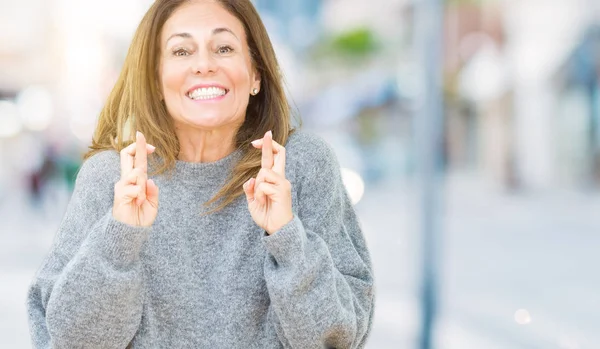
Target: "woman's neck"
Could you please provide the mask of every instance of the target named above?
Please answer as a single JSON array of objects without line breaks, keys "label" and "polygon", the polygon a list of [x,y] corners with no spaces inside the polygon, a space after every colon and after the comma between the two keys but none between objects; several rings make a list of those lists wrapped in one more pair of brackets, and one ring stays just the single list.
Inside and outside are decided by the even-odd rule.
[{"label": "woman's neck", "polygon": [[213,162],[221,159],[232,153],[235,149],[234,142],[235,132],[230,130],[213,130],[209,131],[201,130],[184,130],[178,129],[177,134],[180,145],[180,151],[178,157],[179,160],[196,163],[205,162]]}]

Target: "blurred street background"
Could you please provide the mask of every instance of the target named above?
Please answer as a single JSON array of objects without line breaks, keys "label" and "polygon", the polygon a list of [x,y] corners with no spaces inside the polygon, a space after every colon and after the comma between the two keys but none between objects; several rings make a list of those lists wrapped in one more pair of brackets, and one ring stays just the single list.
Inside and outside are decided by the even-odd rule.
[{"label": "blurred street background", "polygon": [[[600,348],[600,114],[600,0],[445,0],[440,14],[443,44],[441,57],[423,57],[423,24],[417,14],[425,0],[254,0],[273,41],[288,84],[289,95],[307,130],[320,134],[334,147],[341,163],[347,187],[355,203],[373,259],[377,288],[376,315],[368,349],[418,348],[422,315],[421,302],[422,260],[435,258],[437,310],[433,328],[433,347],[441,349],[593,349]],[[27,288],[49,248],[68,201],[83,152],[89,144],[98,114],[119,72],[132,34],[151,1],[0,0],[0,269],[0,348],[30,348],[25,302]],[[414,132],[430,88],[423,80],[426,58],[439,62],[443,78],[440,152],[436,247],[430,257],[424,249],[419,217],[419,141]]]}]

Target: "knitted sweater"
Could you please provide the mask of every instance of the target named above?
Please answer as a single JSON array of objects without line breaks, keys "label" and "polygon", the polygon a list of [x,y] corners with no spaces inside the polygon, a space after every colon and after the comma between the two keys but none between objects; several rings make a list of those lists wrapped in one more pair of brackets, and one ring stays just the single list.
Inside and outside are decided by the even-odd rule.
[{"label": "knitted sweater", "polygon": [[52,246],[29,289],[27,304],[33,347],[41,348],[152,348],[362,348],[372,323],[374,292],[370,257],[354,211],[342,182],[338,163],[332,149],[317,136],[299,131],[291,136],[286,146],[286,177],[292,183],[293,220],[270,236],[254,223],[249,213],[245,197],[241,197],[221,211],[207,215],[202,213],[204,205],[225,182],[233,166],[243,153],[240,149],[213,163],[191,163],[178,161],[171,177],[166,174],[152,177],[160,189],[158,215],[152,227],[134,227],[116,221],[112,215],[114,185],[120,176],[119,154],[114,151],[103,151],[85,161],[78,174],[73,194]]}]

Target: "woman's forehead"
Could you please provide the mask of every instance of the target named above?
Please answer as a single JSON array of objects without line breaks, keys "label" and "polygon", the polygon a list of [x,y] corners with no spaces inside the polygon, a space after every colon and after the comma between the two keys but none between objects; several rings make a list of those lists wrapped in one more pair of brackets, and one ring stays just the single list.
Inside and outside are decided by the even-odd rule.
[{"label": "woman's forehead", "polygon": [[205,35],[230,34],[236,37],[241,41],[245,41],[245,33],[243,25],[238,18],[230,13],[218,3],[214,1],[194,1],[185,4],[178,8],[169,18],[164,25],[161,36],[163,43],[174,34],[187,33],[191,36],[200,35]]}]

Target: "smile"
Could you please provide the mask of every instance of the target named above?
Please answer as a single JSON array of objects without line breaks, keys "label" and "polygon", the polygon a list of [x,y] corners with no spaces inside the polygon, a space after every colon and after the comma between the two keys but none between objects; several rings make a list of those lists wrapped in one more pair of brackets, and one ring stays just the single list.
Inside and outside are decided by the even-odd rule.
[{"label": "smile", "polygon": [[213,99],[224,96],[229,91],[225,89],[218,87],[201,87],[203,88],[198,88],[191,91],[187,93],[188,97],[193,100],[204,100]]}]

